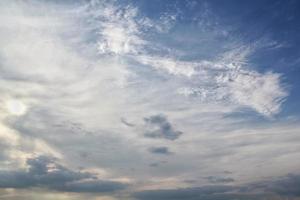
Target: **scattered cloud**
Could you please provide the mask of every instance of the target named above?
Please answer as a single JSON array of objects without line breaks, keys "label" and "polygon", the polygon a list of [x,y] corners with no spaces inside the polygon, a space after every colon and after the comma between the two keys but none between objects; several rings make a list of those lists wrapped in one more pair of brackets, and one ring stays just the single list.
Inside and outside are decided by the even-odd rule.
[{"label": "scattered cloud", "polygon": [[171,124],[168,120],[164,115],[154,115],[143,119],[145,120],[146,126],[146,130],[144,134],[145,137],[152,138],[161,138],[169,140],[175,140],[179,138],[183,133],[184,132],[174,130],[173,126]]}]

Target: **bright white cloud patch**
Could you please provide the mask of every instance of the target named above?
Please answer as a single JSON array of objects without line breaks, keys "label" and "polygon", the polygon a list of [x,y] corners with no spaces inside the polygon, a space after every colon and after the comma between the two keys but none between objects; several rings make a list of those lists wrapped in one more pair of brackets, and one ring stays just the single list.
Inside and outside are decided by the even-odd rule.
[{"label": "bright white cloud patch", "polygon": [[271,116],[279,112],[281,104],[284,99],[287,95],[287,92],[280,85],[280,77],[278,74],[268,73],[264,75],[252,72],[253,73],[242,73],[237,75],[236,78],[229,83],[229,87],[232,94],[232,99],[236,101],[242,105],[245,105],[254,108],[258,112],[266,116]]},{"label": "bright white cloud patch", "polygon": [[8,112],[10,113],[8,114],[17,115],[21,115],[25,114],[27,109],[25,104],[22,101],[13,99],[14,100],[8,100],[6,103]]},{"label": "bright white cloud patch", "polygon": [[97,43],[99,53],[111,53],[118,54],[137,53],[139,49],[143,44],[145,42],[138,35],[141,34],[139,25],[136,20],[138,18],[137,13],[137,9],[130,6],[125,7],[125,8],[117,5],[112,2],[112,4],[105,2],[101,2],[92,2],[88,10],[98,26],[97,28],[98,32],[99,39]]}]

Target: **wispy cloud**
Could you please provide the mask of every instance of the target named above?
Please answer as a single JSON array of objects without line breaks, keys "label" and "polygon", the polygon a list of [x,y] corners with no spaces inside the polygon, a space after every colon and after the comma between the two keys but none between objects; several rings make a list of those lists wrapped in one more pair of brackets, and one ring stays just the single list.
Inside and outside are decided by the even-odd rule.
[{"label": "wispy cloud", "polygon": [[[98,48],[101,53],[111,53],[128,57],[132,60],[146,66],[154,68],[159,72],[174,75],[173,79],[182,79],[184,83],[178,88],[179,94],[199,96],[199,101],[230,104],[240,106],[238,108],[248,107],[267,117],[270,117],[280,112],[280,108],[282,103],[288,95],[287,89],[281,82],[281,75],[273,72],[261,73],[257,72],[249,66],[251,62],[248,57],[259,48],[264,45],[262,39],[262,45],[258,42],[251,44],[241,43],[238,39],[230,50],[226,50],[215,56],[210,60],[183,60],[177,57],[176,53],[170,52],[163,56],[150,50],[159,43],[146,36],[148,28],[153,32],[158,31],[150,24],[154,24],[150,19],[142,16],[137,8],[131,6],[121,7],[114,4],[104,3],[98,3],[91,6],[94,16],[94,20],[99,23],[99,31]],[[169,19],[176,20],[171,13]],[[101,13],[94,11],[100,9],[104,10]],[[164,24],[164,20],[162,20],[158,23]],[[198,26],[207,26],[207,23]],[[208,21],[207,16],[204,20]],[[149,23],[141,23],[146,21]],[[161,44],[159,45],[168,48]]]}]

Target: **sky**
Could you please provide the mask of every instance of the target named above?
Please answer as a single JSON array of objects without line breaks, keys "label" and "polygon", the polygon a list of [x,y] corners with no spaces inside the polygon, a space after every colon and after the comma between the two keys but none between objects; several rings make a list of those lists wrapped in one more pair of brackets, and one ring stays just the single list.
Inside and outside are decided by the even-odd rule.
[{"label": "sky", "polygon": [[43,0],[2,0],[0,4],[0,199],[13,200],[187,200],[300,200],[300,6],[300,0],[251,0],[246,1],[232,0],[82,0],[73,1]]}]

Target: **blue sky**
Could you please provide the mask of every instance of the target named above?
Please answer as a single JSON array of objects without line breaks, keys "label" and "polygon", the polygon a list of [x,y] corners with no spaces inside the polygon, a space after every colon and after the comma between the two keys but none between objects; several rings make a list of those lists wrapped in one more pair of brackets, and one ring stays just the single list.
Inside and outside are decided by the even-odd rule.
[{"label": "blue sky", "polygon": [[299,89],[300,61],[300,1],[240,1],[236,0],[220,1],[215,0],[117,1],[94,0],[90,1],[7,1],[0,2],[0,195],[0,199],[15,200],[19,199],[74,200],[80,199],[103,200],[208,200],[212,199],[229,200],[235,199],[246,200],[300,200],[300,161]]}]

